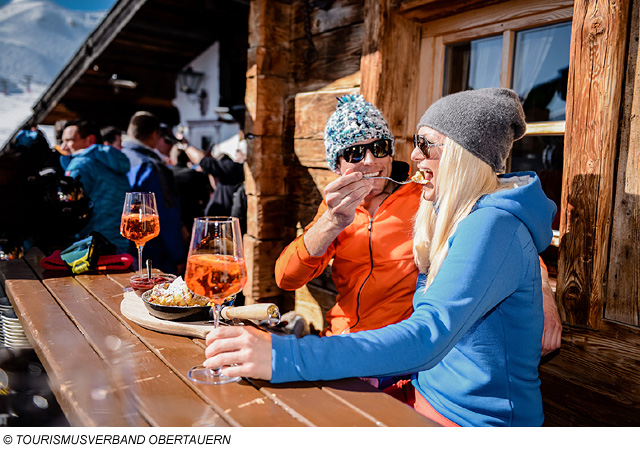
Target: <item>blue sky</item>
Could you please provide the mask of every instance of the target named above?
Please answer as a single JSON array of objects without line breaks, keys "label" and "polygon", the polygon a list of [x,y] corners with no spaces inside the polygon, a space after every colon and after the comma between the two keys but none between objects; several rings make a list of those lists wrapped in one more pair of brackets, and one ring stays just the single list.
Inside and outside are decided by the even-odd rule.
[{"label": "blue sky", "polygon": [[69,9],[86,11],[103,10],[107,10],[111,8],[115,4],[116,0],[53,0],[54,2],[59,4],[64,7]]},{"label": "blue sky", "polygon": [[[117,0],[52,0],[53,2],[58,4],[68,9],[84,11],[108,10],[114,5]],[[0,7],[1,7],[9,3],[12,0],[0,0]]]}]

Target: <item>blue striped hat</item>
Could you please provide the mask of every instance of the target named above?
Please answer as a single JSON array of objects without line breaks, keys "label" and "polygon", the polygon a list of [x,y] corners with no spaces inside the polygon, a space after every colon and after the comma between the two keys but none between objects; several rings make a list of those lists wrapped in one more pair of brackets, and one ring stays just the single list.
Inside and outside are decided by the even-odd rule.
[{"label": "blue striped hat", "polygon": [[338,104],[336,110],[328,120],[325,128],[324,139],[326,151],[326,157],[329,168],[338,174],[338,152],[359,142],[371,139],[387,139],[392,141],[392,156],[395,150],[395,144],[393,136],[385,119],[379,110],[360,95],[346,95],[338,98]]}]

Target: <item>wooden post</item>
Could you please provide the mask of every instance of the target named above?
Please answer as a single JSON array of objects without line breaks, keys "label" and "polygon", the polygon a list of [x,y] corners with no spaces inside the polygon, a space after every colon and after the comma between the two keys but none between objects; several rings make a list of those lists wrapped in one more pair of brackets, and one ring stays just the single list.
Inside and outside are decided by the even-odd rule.
[{"label": "wooden post", "polygon": [[396,139],[396,153],[394,159],[410,162],[410,154],[413,149],[411,139],[418,119],[415,115],[417,96],[415,88],[419,74],[420,37],[421,33],[420,24],[408,20],[394,12],[389,0],[365,0],[365,32],[361,65],[362,82],[360,91],[366,99],[378,107],[383,113]]},{"label": "wooden post", "polygon": [[620,153],[618,163],[615,202],[612,229],[610,260],[606,296],[605,318],[636,326],[640,326],[640,249],[638,245],[640,238],[640,157],[640,100],[640,66],[638,66],[640,54],[638,39],[640,35],[640,0],[634,0],[631,9],[627,71],[621,125]]},{"label": "wooden post", "polygon": [[615,175],[614,170],[617,153],[617,141],[624,74],[627,29],[630,0],[609,1],[577,0],[574,5],[569,80],[568,84],[562,210],[560,226],[561,237],[559,253],[557,294],[563,319],[570,324],[594,329],[598,329],[602,320],[606,278]]},{"label": "wooden post", "polygon": [[280,289],[275,285],[274,272],[275,262],[283,246],[281,230],[284,226],[285,168],[282,155],[285,103],[289,88],[289,61],[290,3],[273,0],[253,0],[250,9],[250,26],[247,81],[245,100],[247,107],[246,130],[254,136],[248,143],[246,182],[248,208],[247,233],[244,240],[249,279],[244,291],[247,304],[265,301],[279,303]]}]

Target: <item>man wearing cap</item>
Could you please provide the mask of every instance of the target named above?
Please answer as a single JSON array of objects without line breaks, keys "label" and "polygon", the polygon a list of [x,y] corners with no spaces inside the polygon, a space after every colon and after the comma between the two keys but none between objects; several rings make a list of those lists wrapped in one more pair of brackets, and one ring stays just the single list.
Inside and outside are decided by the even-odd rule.
[{"label": "man wearing cap", "polygon": [[[400,185],[385,179],[368,179],[382,176],[389,177],[397,181],[405,181],[409,175],[409,164],[393,160],[395,145],[393,136],[381,112],[361,96],[348,95],[338,99],[337,108],[327,122],[324,137],[327,161],[330,168],[342,176],[325,187],[325,198],[312,222],[305,228],[305,232],[284,249],[276,263],[275,273],[278,286],[286,290],[298,289],[322,273],[333,258],[332,277],[338,292],[335,304],[326,315],[328,327],[322,331],[323,335],[341,334],[363,330],[376,329],[406,319],[413,312],[412,303],[418,275],[412,251],[413,219],[418,209],[422,185],[415,183]],[[552,292],[547,282],[545,286],[545,341],[543,345],[543,355],[556,349],[560,346],[561,324]]]},{"label": "man wearing cap", "polygon": [[159,137],[157,141],[155,146],[154,151],[162,160],[167,166],[171,166],[175,164],[175,161],[172,161],[170,156],[173,146],[178,143],[178,139],[174,136],[170,128],[166,124],[162,123],[159,129]]},{"label": "man wearing cap", "polygon": [[[132,116],[129,123],[126,136],[123,140],[122,153],[129,158],[131,165],[128,175],[131,191],[142,192],[151,192],[155,194],[161,226],[159,236],[146,243],[144,248],[146,257],[152,261],[153,266],[167,273],[182,274],[186,265],[187,248],[183,236],[183,229],[181,221],[179,200],[173,174],[154,150],[160,137],[160,122],[154,114],[144,111],[139,111]],[[130,249],[131,254],[137,254],[131,242]]]}]

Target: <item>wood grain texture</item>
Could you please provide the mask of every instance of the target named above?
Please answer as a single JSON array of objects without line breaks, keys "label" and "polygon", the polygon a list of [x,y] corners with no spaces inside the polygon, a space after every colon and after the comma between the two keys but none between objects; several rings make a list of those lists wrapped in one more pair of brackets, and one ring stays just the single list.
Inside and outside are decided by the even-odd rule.
[{"label": "wood grain texture", "polygon": [[630,1],[589,2],[585,0],[575,1],[567,100],[567,113],[560,230],[561,236],[559,257],[557,294],[564,320],[571,324],[597,329],[602,319],[605,290],[604,282],[608,265],[608,248],[615,179],[614,167],[617,154],[617,138],[626,61],[625,57]]},{"label": "wood grain texture", "polygon": [[307,39],[299,39],[291,42],[291,78],[293,83],[292,88],[295,92],[319,90],[341,78],[348,77],[360,70],[360,60],[362,53],[362,45],[364,33],[364,28],[362,24],[354,24],[348,27],[344,27],[321,34],[314,37],[314,45],[318,53],[318,58],[312,62],[305,61],[304,55],[308,48]]},{"label": "wood grain texture", "polygon": [[605,318],[636,326],[640,325],[640,249],[638,245],[640,241],[640,172],[640,92],[639,47],[638,42],[640,34],[640,1],[634,0],[631,7],[628,56],[627,61],[620,135],[620,149],[617,168],[616,190],[612,223],[611,243],[605,312]]},{"label": "wood grain texture", "polygon": [[[80,331],[23,260],[0,262],[0,269],[7,294],[19,318],[26,334],[48,375],[51,388],[67,419],[72,426],[104,426],[110,424],[116,426],[148,426],[147,421],[136,411],[130,411],[127,415],[117,414],[126,396],[123,392],[124,388],[119,391],[103,390],[109,381],[104,378],[109,372],[108,366],[84,338]],[[104,392],[104,396],[96,398],[92,396],[92,391],[101,388]],[[55,328],[49,325],[55,323]]]},{"label": "wood grain texture", "polygon": [[[322,141],[324,136],[324,129],[327,121],[331,115],[336,110],[337,102],[337,98],[349,94],[358,94],[358,88],[348,88],[350,89],[332,90],[322,90],[310,92],[302,92],[295,95],[293,114],[295,119],[294,126],[295,128],[293,137],[297,140],[310,139]],[[323,150],[324,154],[324,145],[322,142]]]},{"label": "wood grain texture", "polygon": [[278,240],[274,241],[270,240],[260,240],[246,234],[244,240],[245,254],[245,258],[247,266],[248,278],[247,284],[244,290],[244,294],[252,299],[249,303],[255,303],[260,301],[267,301],[276,303],[283,312],[293,308],[287,305],[283,305],[274,298],[280,297],[282,292],[275,282],[274,272],[275,268],[275,261],[280,254],[284,247],[283,243]]},{"label": "wood grain texture", "polygon": [[422,427],[437,427],[438,425],[420,414],[416,414],[415,410],[409,406],[398,402],[390,396],[378,390],[367,384],[362,384],[358,379],[349,379],[338,382],[324,382],[321,389],[339,398],[362,411],[366,411],[367,416],[379,426]]},{"label": "wood grain texture", "polygon": [[392,0],[392,5],[396,13],[403,15],[406,19],[421,22],[433,20],[480,7],[504,2],[505,0]]},{"label": "wood grain texture", "polygon": [[[263,392],[284,406],[293,410],[302,415],[309,426],[369,427],[374,426],[440,426],[416,412],[409,406],[400,402],[388,395],[356,379],[331,382],[323,382],[322,385],[310,386],[300,383],[286,383],[279,385],[271,385],[258,380],[252,381]],[[328,408],[334,410],[339,420],[333,419],[317,412]]]},{"label": "wood grain texture", "polygon": [[[528,0],[511,0],[497,4],[489,4],[485,7],[470,10],[456,14],[450,13],[437,20],[432,20],[423,24],[422,31],[422,37],[446,34],[463,38],[470,33],[476,34],[499,34],[506,28],[524,28],[571,19],[571,13],[574,2],[570,0],[548,0],[532,2]],[[451,28],[452,21],[456,22],[456,28]],[[450,42],[454,38],[444,40]]]},{"label": "wood grain texture", "polygon": [[640,426],[640,360],[637,356],[640,351],[640,333],[637,328],[627,326],[603,319],[599,330],[595,331],[566,326],[563,332],[562,347],[552,358],[542,363],[539,370],[542,383],[543,400],[547,426]]},{"label": "wood grain texture", "polygon": [[387,0],[368,0],[365,5],[365,36],[363,44],[363,55],[361,64],[362,80],[361,91],[366,98],[380,109],[385,117],[392,132],[401,145],[397,145],[395,159],[410,162],[410,155],[412,148],[405,146],[404,142],[410,141],[415,129],[418,116],[413,114],[417,107],[418,99],[415,90],[420,74],[420,61],[418,57],[420,48],[421,30],[419,25],[391,12]]},{"label": "wood grain texture", "polygon": [[[311,12],[310,16],[311,34],[314,36],[336,29],[350,26],[355,23],[362,23],[363,19],[363,8],[364,0],[333,0],[329,9],[322,9],[314,6],[315,2],[311,2]],[[304,19],[303,9],[300,2],[296,2],[296,6],[293,8],[292,17],[293,15],[291,36],[292,40],[296,40],[305,38]]]}]

